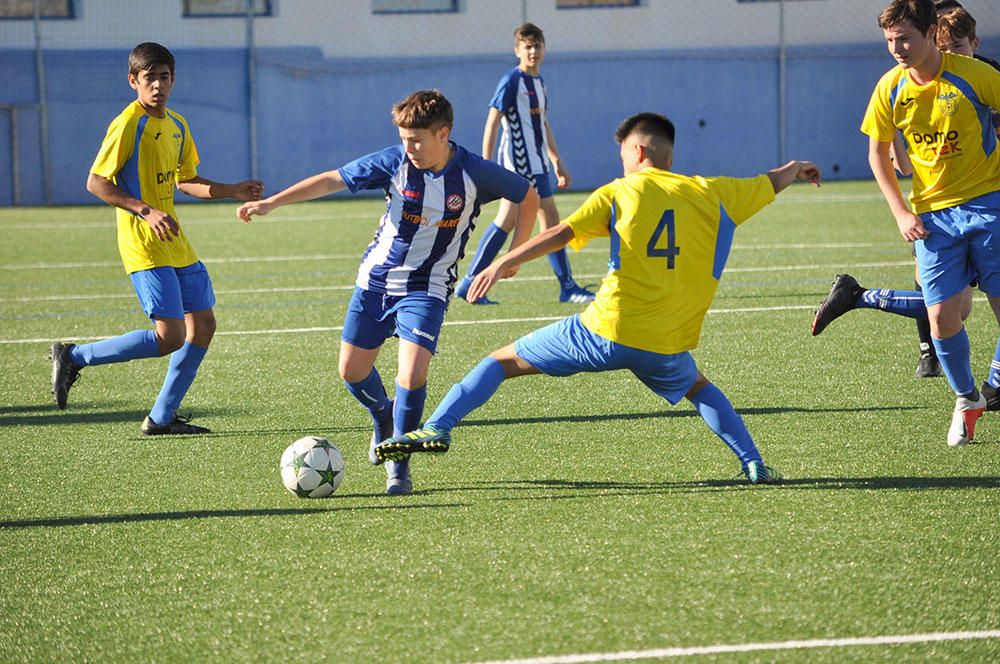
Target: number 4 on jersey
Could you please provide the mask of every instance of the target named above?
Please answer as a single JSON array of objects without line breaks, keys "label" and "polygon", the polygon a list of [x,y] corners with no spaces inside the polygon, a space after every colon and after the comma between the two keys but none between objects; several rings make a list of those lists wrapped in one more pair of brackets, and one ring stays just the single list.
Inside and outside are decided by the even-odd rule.
[{"label": "number 4 on jersey", "polygon": [[[675,234],[674,211],[667,209],[663,214],[647,245],[647,256],[652,257],[667,258],[667,269],[675,269],[675,257],[680,254],[680,249],[675,245],[676,238]],[[657,248],[657,245],[665,232],[666,236],[666,248]]]}]

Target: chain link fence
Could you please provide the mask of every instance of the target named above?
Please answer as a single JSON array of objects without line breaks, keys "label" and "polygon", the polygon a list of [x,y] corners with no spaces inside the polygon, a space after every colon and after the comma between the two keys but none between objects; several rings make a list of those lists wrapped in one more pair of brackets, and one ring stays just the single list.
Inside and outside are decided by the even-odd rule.
[{"label": "chain link fence", "polygon": [[[534,22],[546,32],[547,54],[541,71],[550,95],[550,122],[577,189],[588,189],[620,174],[612,134],[617,123],[628,114],[650,109],[670,116],[678,127],[675,169],[689,173],[749,175],[789,158],[814,158],[831,178],[867,178],[866,141],[857,128],[875,81],[892,65],[875,18],[888,0],[501,0],[0,0],[0,206],[93,203],[83,184],[108,122],[136,97],[127,82],[127,53],[140,41],[157,41],[171,48],[177,59],[176,81],[169,107],[187,117],[202,158],[201,173],[215,180],[261,177],[270,192],[312,174],[398,141],[389,116],[390,104],[418,88],[440,88],[456,106],[455,140],[478,153],[488,104],[499,78],[515,64],[513,30],[524,21]],[[982,54],[1000,59],[1000,13],[997,0],[965,0],[963,4],[977,20]]]}]

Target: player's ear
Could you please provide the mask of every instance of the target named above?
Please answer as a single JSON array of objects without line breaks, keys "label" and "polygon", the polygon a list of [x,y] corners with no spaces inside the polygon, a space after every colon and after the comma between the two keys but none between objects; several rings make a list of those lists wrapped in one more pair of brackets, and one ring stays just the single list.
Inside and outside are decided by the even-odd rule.
[{"label": "player's ear", "polygon": [[979,37],[977,35],[971,42],[971,44],[973,52],[977,51],[979,47],[980,43]]},{"label": "player's ear", "polygon": [[137,80],[134,74],[130,73],[128,75],[128,80],[129,84],[132,89],[137,90],[138,86]]}]

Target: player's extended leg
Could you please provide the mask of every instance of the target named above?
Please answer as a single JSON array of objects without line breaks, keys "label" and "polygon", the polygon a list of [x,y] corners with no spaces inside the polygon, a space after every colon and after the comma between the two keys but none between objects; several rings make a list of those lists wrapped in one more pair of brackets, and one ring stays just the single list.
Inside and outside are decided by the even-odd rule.
[{"label": "player's extended leg", "polygon": [[[587,289],[580,286],[574,280],[566,249],[564,247],[548,254],[547,258],[554,273],[560,285],[560,302],[584,303],[594,300],[595,294]],[[553,197],[549,196],[540,200],[539,210],[538,214],[542,232],[557,225],[560,220],[559,213]]]},{"label": "player's extended leg", "polygon": [[157,336],[164,340],[164,348],[172,349],[168,370],[159,394],[149,414],[142,423],[141,432],[145,435],[184,434],[196,434],[209,433],[209,429],[188,423],[189,418],[179,417],[176,412],[194,380],[216,331],[216,321],[212,308],[185,314],[184,320],[156,317]]},{"label": "player's extended leg", "polygon": [[514,377],[541,373],[538,369],[516,354],[514,343],[495,351],[485,358],[460,381],[452,387],[427,421],[424,427],[416,430],[406,429],[407,433],[393,437],[376,448],[376,453],[387,459],[404,458],[412,453],[421,452],[443,453],[449,449],[451,440],[450,431],[471,412],[485,403],[491,398],[505,379]]},{"label": "player's extended leg", "polygon": [[[491,264],[505,244],[517,218],[518,206],[505,199],[500,199],[497,216],[494,221],[485,229],[473,258],[465,275],[459,282],[456,288],[455,294],[458,298],[465,299],[474,277]],[[483,305],[497,303],[484,296],[471,304]]]},{"label": "player's extended leg", "polygon": [[921,293],[916,291],[887,289],[867,289],[859,285],[855,278],[847,274],[837,275],[829,294],[821,303],[815,315],[812,325],[812,335],[817,336],[835,319],[856,308],[876,309],[902,316],[914,318],[926,318],[926,308]]}]

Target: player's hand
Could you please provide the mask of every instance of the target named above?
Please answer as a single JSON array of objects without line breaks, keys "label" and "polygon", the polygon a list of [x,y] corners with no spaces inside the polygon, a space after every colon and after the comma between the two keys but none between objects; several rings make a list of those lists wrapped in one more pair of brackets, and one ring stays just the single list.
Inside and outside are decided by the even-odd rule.
[{"label": "player's hand", "polygon": [[572,184],[572,177],[562,164],[561,160],[555,164],[555,170],[557,181],[557,189],[568,189]]},{"label": "player's hand", "polygon": [[262,182],[258,180],[248,180],[234,184],[233,198],[243,201],[256,201],[261,199],[263,192],[264,186]]},{"label": "player's hand", "polygon": [[466,296],[468,302],[473,303],[486,295],[492,287],[500,278],[498,267],[498,263],[495,262],[477,275],[470,286]]},{"label": "player's hand", "polygon": [[929,234],[919,216],[909,211],[905,211],[897,216],[896,221],[899,229],[904,239],[909,242],[913,242],[917,240],[925,239]]},{"label": "player's hand", "polygon": [[795,175],[796,180],[803,181],[807,181],[818,187],[820,186],[821,174],[821,170],[814,162],[808,161],[800,161],[795,163],[798,169]]},{"label": "player's hand", "polygon": [[172,242],[174,237],[179,236],[180,225],[168,214],[160,210],[153,208],[148,208],[148,212],[144,211],[144,218],[160,241]]},{"label": "player's hand", "polygon": [[262,216],[268,214],[274,207],[265,201],[251,201],[243,204],[237,211],[237,217],[245,223],[250,223],[253,216]]}]

